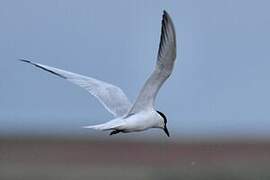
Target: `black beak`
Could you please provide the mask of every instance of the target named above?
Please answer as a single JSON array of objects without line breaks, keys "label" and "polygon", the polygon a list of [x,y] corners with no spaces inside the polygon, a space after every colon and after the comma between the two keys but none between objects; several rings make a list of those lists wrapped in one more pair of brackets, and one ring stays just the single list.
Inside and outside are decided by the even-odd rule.
[{"label": "black beak", "polygon": [[166,125],[165,125],[164,129],[163,129],[167,136],[170,137],[170,135]]}]

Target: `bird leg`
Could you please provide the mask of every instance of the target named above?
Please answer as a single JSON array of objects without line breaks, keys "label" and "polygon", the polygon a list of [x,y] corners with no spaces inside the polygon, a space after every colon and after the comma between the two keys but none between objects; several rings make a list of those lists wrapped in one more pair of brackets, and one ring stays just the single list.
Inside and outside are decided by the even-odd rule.
[{"label": "bird leg", "polygon": [[109,134],[112,135],[117,134],[121,132],[121,130],[114,130]]}]

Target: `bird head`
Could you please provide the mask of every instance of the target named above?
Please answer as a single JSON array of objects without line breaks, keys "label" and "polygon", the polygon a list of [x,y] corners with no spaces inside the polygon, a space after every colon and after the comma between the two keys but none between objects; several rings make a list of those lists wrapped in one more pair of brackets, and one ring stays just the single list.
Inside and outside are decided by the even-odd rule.
[{"label": "bird head", "polygon": [[167,125],[167,118],[166,117],[162,112],[158,111],[157,111],[162,118],[164,123],[163,122],[163,127],[162,128],[167,136],[170,137],[169,130],[168,132]]}]

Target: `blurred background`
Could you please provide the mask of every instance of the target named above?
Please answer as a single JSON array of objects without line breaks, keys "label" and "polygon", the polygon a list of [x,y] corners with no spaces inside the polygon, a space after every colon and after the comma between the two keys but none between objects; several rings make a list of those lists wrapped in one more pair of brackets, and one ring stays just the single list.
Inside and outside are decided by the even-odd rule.
[{"label": "blurred background", "polygon": [[[246,179],[270,179],[270,123],[269,119],[270,85],[269,81],[270,23],[269,1],[263,0],[256,1],[232,0],[175,0],[127,1],[123,0],[107,1],[103,0],[79,1],[50,0],[46,1],[37,0],[13,1],[0,0],[0,7],[0,139],[0,180],[29,179],[162,179]],[[162,10],[166,10],[171,16],[176,27],[178,57],[173,74],[160,91],[156,103],[156,109],[166,114],[171,137],[167,138],[163,132],[158,130],[151,130],[139,133],[110,136],[105,132],[83,129],[80,127],[104,122],[112,118],[98,101],[81,88],[33,67],[16,60],[22,58],[89,76],[120,86],[130,99],[134,101],[147,76],[151,73],[157,55],[161,26]]]}]

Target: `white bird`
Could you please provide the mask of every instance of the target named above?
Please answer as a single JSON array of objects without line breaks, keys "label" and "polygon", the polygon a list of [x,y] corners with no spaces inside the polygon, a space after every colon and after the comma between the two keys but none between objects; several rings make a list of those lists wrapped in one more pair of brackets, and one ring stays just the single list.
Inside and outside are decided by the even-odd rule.
[{"label": "white bird", "polygon": [[29,61],[30,60],[20,59],[22,61],[33,65],[69,81],[85,89],[99,100],[107,110],[113,114],[115,118],[114,119],[102,124],[88,126],[84,126],[84,128],[89,128],[106,131],[111,131],[110,135],[116,134],[120,132],[124,133],[142,131],[152,128],[158,128],[163,129],[167,136],[169,136],[169,132],[167,128],[167,118],[163,113],[154,109],[154,104],[157,93],[162,85],[171,74],[173,69],[176,56],[176,37],[173,23],[170,17],[166,11],[163,11],[161,34],[157,60],[154,70],[143,86],[134,104],[131,104],[127,97],[119,87],[99,80],[52,67]]}]

